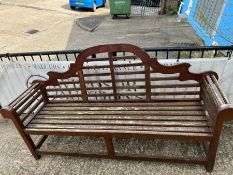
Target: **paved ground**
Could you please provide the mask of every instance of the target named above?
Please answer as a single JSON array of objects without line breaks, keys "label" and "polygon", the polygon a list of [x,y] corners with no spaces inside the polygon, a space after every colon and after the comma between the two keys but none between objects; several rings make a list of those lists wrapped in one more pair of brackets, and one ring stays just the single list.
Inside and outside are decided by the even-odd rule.
[{"label": "paved ground", "polygon": [[[202,42],[189,25],[178,23],[175,16],[173,17],[162,16],[152,17],[147,17],[133,16],[129,19],[123,19],[112,20],[109,14],[109,9],[105,8],[99,8],[95,14],[87,10],[70,11],[68,4],[68,0],[20,0],[0,0],[0,19],[1,23],[0,32],[0,53],[13,52],[43,51],[50,50],[78,49],[100,44],[109,43],[130,43],[145,47],[168,46],[174,46],[182,44],[202,44]],[[76,25],[79,18],[89,17],[93,15],[104,15],[105,19],[94,32],[91,33],[82,29]],[[38,30],[38,32],[33,34],[26,33],[31,30]]]},{"label": "paved ground", "polygon": [[[20,137],[11,123],[1,123],[0,126],[0,175],[32,175],[30,174],[38,175],[46,174],[55,175],[78,175],[76,174],[85,175],[142,175],[192,175],[190,174],[200,175],[209,174],[205,170],[203,166],[197,165],[176,164],[141,161],[111,160],[104,159],[72,157],[52,156],[44,156],[38,161],[34,160]],[[191,147],[192,143],[178,142],[173,142],[163,141],[155,142],[151,140],[141,141],[133,139],[130,140],[126,139],[115,139],[114,144],[117,152],[121,152],[154,155],[159,152],[164,152],[164,154],[168,154],[174,156],[178,156],[179,154],[193,156],[201,155],[198,143],[193,145],[196,145]],[[233,144],[232,139],[233,129],[232,124],[224,128],[221,139],[214,171],[210,174],[214,175],[233,175],[233,155],[232,148]],[[58,150],[63,147],[68,150],[81,151],[85,150],[94,152],[105,151],[103,140],[90,138],[86,139],[81,137],[55,138],[51,137],[46,143],[45,147],[54,148]]]}]

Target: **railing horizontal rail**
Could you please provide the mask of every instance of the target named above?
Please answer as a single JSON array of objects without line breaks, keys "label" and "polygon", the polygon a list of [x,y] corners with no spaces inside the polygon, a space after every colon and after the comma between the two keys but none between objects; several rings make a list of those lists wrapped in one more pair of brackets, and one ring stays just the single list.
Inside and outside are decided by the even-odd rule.
[{"label": "railing horizontal rail", "polygon": [[70,54],[79,53],[83,50],[63,50],[59,51],[49,51],[37,52],[33,52],[17,53],[12,53],[0,54],[0,57],[10,57],[25,56],[35,56],[50,55],[65,54]]},{"label": "railing horizontal rail", "polygon": [[[159,59],[176,59],[178,60],[182,58],[205,58],[226,57],[231,57],[233,49],[233,46],[196,46],[194,47],[164,47],[146,48],[142,48],[152,57],[156,57]],[[0,61],[54,61],[74,61],[75,59],[82,50],[62,50],[60,51],[52,51],[34,52],[16,53],[12,53],[0,54]],[[96,58],[95,54],[92,58]],[[116,53],[115,57],[118,54]]]},{"label": "railing horizontal rail", "polygon": [[165,47],[149,48],[144,48],[145,51],[195,51],[210,50],[232,50],[233,48],[233,46],[198,46],[194,47]]}]

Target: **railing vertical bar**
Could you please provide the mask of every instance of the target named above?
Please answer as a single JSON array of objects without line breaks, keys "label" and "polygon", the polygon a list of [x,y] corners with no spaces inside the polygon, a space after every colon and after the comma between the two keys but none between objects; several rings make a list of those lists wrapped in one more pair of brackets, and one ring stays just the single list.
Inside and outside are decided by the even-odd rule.
[{"label": "railing vertical bar", "polygon": [[214,59],[216,57],[217,53],[217,49],[215,49],[214,55]]},{"label": "railing vertical bar", "polygon": [[41,61],[43,61],[41,54],[39,56]]},{"label": "railing vertical bar", "polygon": [[34,61],[33,55],[31,55],[32,61]]},{"label": "railing vertical bar", "polygon": [[26,61],[26,57],[24,55],[23,57],[24,61]]},{"label": "railing vertical bar", "polygon": [[66,61],[68,61],[67,53],[66,55],[65,53]]},{"label": "railing vertical bar", "polygon": [[190,49],[189,58],[192,58],[192,51]]},{"label": "railing vertical bar", "polygon": [[58,54],[56,54],[57,60],[60,61]]},{"label": "railing vertical bar", "polygon": [[166,59],[168,59],[168,53],[169,55],[168,51],[169,52],[167,49],[166,54]]},{"label": "railing vertical bar", "polygon": [[229,51],[231,50],[227,51],[227,55],[228,59],[231,59],[232,51],[233,50]]},{"label": "railing vertical bar", "polygon": [[180,57],[180,51],[178,51],[178,56],[177,58],[179,61]]},{"label": "railing vertical bar", "polygon": [[50,55],[48,54],[49,61],[51,61]]},{"label": "railing vertical bar", "polygon": [[202,50],[201,58],[205,57],[204,56],[204,50]]}]

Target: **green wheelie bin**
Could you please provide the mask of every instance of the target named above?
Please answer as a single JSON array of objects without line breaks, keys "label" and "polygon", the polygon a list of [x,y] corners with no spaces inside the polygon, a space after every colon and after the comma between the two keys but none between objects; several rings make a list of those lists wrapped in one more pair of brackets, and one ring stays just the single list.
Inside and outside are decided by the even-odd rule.
[{"label": "green wheelie bin", "polygon": [[109,0],[110,2],[110,14],[111,14],[113,19],[117,17],[117,15],[126,15],[127,18],[129,18],[131,11],[131,0]]}]

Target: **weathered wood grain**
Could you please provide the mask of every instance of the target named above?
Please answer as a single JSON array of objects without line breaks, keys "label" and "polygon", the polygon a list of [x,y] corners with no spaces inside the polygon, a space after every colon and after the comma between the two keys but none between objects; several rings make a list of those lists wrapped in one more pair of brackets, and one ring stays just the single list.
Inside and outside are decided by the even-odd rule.
[{"label": "weathered wood grain", "polygon": [[[185,63],[169,66],[161,65],[156,58],[150,58],[148,54],[139,48],[135,46],[127,44],[115,44],[111,45],[105,45],[89,48],[80,53],[75,62],[71,64],[69,70],[63,73],[57,72],[48,72],[49,79],[45,81],[37,81],[10,104],[8,108],[1,109],[0,112],[3,116],[11,119],[21,135],[35,159],[39,159],[41,154],[67,155],[84,156],[91,156],[126,159],[137,159],[139,157],[123,155],[116,155],[111,137],[127,137],[164,139],[198,141],[204,141],[209,142],[209,147],[206,152],[206,159],[202,159],[196,160],[192,158],[174,159],[176,158],[163,158],[141,157],[142,160],[163,160],[175,162],[184,162],[204,164],[209,172],[213,170],[218,144],[224,120],[233,120],[233,110],[228,99],[220,87],[217,80],[218,76],[215,72],[192,73],[189,71],[190,65]],[[107,148],[108,153],[91,154],[63,152],[39,149],[45,141],[49,135],[68,136],[86,136],[103,137]],[[29,135],[42,135],[41,139],[36,145]]]}]

